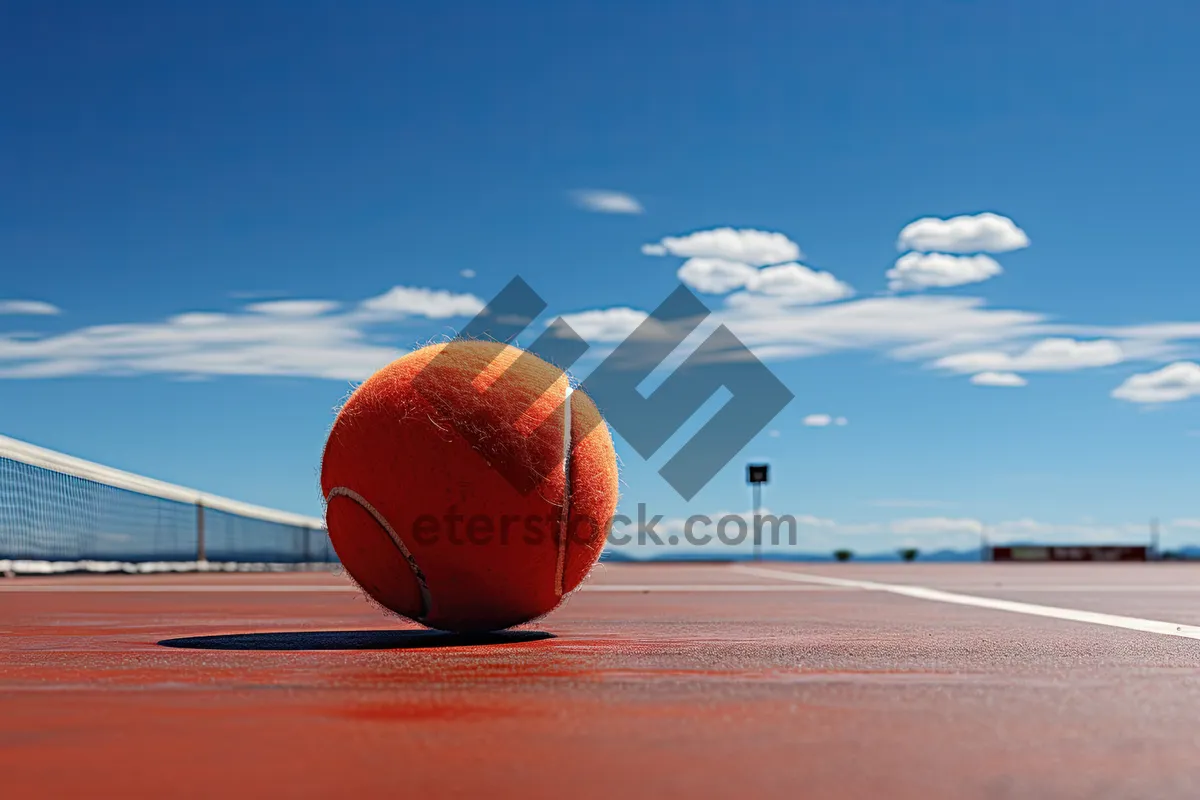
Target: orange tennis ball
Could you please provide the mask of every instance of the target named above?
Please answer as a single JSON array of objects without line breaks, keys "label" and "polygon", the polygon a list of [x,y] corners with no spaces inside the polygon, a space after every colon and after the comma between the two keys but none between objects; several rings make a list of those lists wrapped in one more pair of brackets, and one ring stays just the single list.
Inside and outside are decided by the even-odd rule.
[{"label": "orange tennis ball", "polygon": [[496,342],[455,341],[425,347],[390,363],[357,388],[338,414],[323,452],[321,479],[329,537],[345,569],[372,599],[392,611],[433,628],[463,632],[497,630],[524,623],[550,612],[582,582],[601,554],[615,510],[618,492],[616,460],[611,437],[594,404],[582,391],[572,391],[565,373],[530,353]]}]

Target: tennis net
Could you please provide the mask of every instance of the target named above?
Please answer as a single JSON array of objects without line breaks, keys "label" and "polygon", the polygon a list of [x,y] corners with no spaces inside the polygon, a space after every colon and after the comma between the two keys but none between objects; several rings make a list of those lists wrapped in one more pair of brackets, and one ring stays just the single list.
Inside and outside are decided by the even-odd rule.
[{"label": "tennis net", "polygon": [[296,568],[337,562],[321,519],[256,506],[136,475],[0,436],[0,572],[247,570]]}]

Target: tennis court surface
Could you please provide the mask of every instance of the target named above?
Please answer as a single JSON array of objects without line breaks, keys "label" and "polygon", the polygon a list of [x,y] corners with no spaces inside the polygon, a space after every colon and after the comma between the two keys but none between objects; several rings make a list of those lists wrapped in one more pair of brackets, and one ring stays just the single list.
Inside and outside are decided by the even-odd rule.
[{"label": "tennis court surface", "polygon": [[340,795],[547,797],[763,796],[768,797],[1195,798],[1200,785],[1200,564],[773,564],[604,565],[562,609],[517,633],[473,639],[421,631],[381,612],[340,575],[320,573],[22,577],[0,580],[0,772],[4,798],[60,796],[305,797]]}]

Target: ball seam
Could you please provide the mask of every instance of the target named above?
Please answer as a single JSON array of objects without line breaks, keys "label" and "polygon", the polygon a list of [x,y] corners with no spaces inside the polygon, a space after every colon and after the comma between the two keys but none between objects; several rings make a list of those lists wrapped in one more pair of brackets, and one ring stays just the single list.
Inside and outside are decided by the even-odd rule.
[{"label": "ball seam", "polygon": [[415,558],[388,520],[368,501],[359,493],[345,486],[338,486],[330,489],[326,498],[327,505],[334,497],[342,496],[352,500],[360,505],[377,523],[386,533],[408,564],[418,584],[422,605],[421,614],[413,619],[423,623],[432,610],[432,599],[425,575],[417,563]]},{"label": "ball seam", "polygon": [[563,461],[564,479],[562,498],[562,507],[555,577],[555,592],[557,597],[562,598],[565,592],[565,573],[571,498],[571,460],[573,440],[571,413],[571,404],[572,387],[568,384],[565,391],[563,422],[564,427],[563,442]]}]

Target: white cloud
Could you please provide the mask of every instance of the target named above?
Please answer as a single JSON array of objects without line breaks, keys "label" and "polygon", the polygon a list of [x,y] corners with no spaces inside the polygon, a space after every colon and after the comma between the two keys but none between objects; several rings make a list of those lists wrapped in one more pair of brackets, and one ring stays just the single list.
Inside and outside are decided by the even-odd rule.
[{"label": "white cloud", "polygon": [[1136,374],[1127,379],[1111,393],[1114,398],[1137,403],[1158,403],[1182,401],[1200,395],[1200,365],[1193,362],[1179,361],[1152,372]]},{"label": "white cloud", "polygon": [[[900,361],[929,360],[932,366],[963,374],[1006,373],[1010,375],[982,375],[974,381],[983,385],[1017,385],[1025,372],[1074,370],[1154,358],[1173,347],[1173,343],[1154,343],[1154,336],[1180,334],[1200,336],[1200,326],[1194,331],[1184,323],[1169,325],[1169,333],[1132,329],[1137,339],[1121,339],[1126,329],[1115,327],[1094,329],[1112,335],[1113,339],[1089,340],[1045,336],[1046,331],[1091,330],[1087,327],[1050,324],[1044,316],[1035,312],[989,308],[980,298],[919,295],[872,297],[825,305],[803,305],[781,297],[742,291],[727,296],[701,327],[671,357],[680,360],[719,324],[724,324],[761,359],[768,361],[790,360],[846,351],[875,351]],[[583,329],[579,333],[595,343],[620,341],[645,317],[644,312],[620,309],[596,309],[569,315],[567,320]]]},{"label": "white cloud", "polygon": [[290,317],[299,317],[318,316],[337,309],[341,304],[334,301],[310,300],[280,300],[252,304],[246,306],[246,310],[255,313],[277,316]]},{"label": "white cloud", "polygon": [[772,438],[780,438],[781,432],[775,429],[770,430],[768,435]]},{"label": "white cloud", "polygon": [[1166,527],[1173,528],[1200,529],[1200,519],[1186,518],[1181,519],[1177,519],[1171,520]]},{"label": "white cloud", "polygon": [[910,291],[931,288],[943,288],[981,282],[1001,274],[1003,270],[995,260],[986,255],[958,256],[939,253],[920,253],[910,252],[898,258],[893,268],[886,273],[891,291]]},{"label": "white cloud", "polygon": [[1066,332],[1096,337],[1118,337],[1128,341],[1159,341],[1200,339],[1200,322],[1165,322],[1124,326],[1095,326],[1081,325],[1063,326]]},{"label": "white cloud", "polygon": [[11,300],[0,300],[0,315],[27,315],[36,316],[57,315],[62,312],[59,308],[47,302],[34,300]]},{"label": "white cloud", "polygon": [[1034,343],[1023,352],[1014,354],[998,350],[964,352],[941,358],[934,362],[934,366],[960,373],[1051,371],[1064,371],[1109,366],[1124,361],[1125,355],[1120,345],[1110,340],[1083,341],[1069,338],[1048,338]]},{"label": "white cloud", "polygon": [[580,207],[593,212],[615,214],[641,214],[644,210],[640,202],[630,195],[622,192],[606,190],[580,190],[573,193],[574,200]]},{"label": "white cloud", "polygon": [[833,417],[828,414],[810,414],[803,419],[803,425],[813,427],[824,427],[830,425],[833,421]]},{"label": "white cloud", "polygon": [[853,296],[853,289],[828,272],[814,270],[804,265],[794,262],[759,268],[741,262],[712,258],[697,257],[687,260],[676,274],[683,283],[701,292],[709,294],[724,294],[742,288],[759,294],[782,298],[799,305],[819,304]]},{"label": "white cloud", "polygon": [[475,278],[477,274],[475,270],[469,268],[465,268],[459,271],[460,276],[467,279],[471,279]]},{"label": "white cloud", "polygon": [[[224,313],[204,312],[185,312],[168,318],[168,322],[174,325],[188,328],[220,325],[234,318]],[[121,326],[112,326],[114,329]]]},{"label": "white cloud", "polygon": [[471,294],[458,294],[443,290],[414,287],[396,286],[384,294],[364,301],[360,306],[366,311],[388,315],[409,316],[421,316],[433,319],[473,316],[483,308],[484,304],[480,299]]},{"label": "white cloud", "polygon": [[[759,269],[743,262],[748,287],[725,296],[715,310],[667,361],[680,361],[718,325],[725,325],[762,360],[781,361],[849,351],[875,352],[897,360],[929,362],[933,366],[976,377],[975,383],[1010,385],[1026,372],[1079,369],[1130,361],[1165,361],[1164,354],[1179,359],[1185,343],[1200,339],[1200,323],[1177,322],[1123,327],[1053,324],[1041,313],[989,307],[980,298],[922,294],[876,297],[819,305],[807,305],[819,298],[798,289],[815,277],[839,293],[841,284],[796,263]],[[35,377],[74,374],[129,375],[155,373],[185,376],[243,374],[362,378],[403,351],[378,338],[373,326],[470,317],[484,305],[475,295],[418,287],[398,287],[357,304],[320,300],[277,300],[253,303],[230,314],[196,311],[178,314],[162,322],[99,325],[50,336],[22,331],[0,332],[0,377]],[[587,309],[565,315],[566,321],[594,346],[587,357],[594,362],[646,319],[646,312],[626,307]],[[1180,361],[1168,369],[1131,378],[1113,393],[1116,398],[1158,403],[1198,394],[1195,363]],[[1045,334],[1075,332],[1106,335],[1106,339],[1088,340]],[[423,337],[450,330],[441,324],[420,331]]]},{"label": "white cloud", "polygon": [[[1176,346],[1170,342],[1156,342],[1154,337],[1178,334],[1200,338],[1200,326],[1174,322],[1163,332],[1137,328],[1071,326],[1052,323],[1036,312],[990,308],[980,298],[920,295],[873,297],[825,305],[805,306],[781,297],[742,291],[727,295],[701,328],[708,331],[723,323],[763,361],[783,361],[847,351],[875,351],[900,361],[929,361],[931,366],[977,377],[974,383],[992,386],[1017,386],[1027,379],[1026,372],[1069,371],[1154,358]],[[1093,340],[1043,335],[1047,332],[1070,330],[1104,332],[1115,338]],[[671,357],[680,359],[708,335],[700,329]],[[634,327],[633,319],[604,339],[614,341]],[[602,320],[605,309],[598,309],[584,317]],[[1122,338],[1128,329],[1135,338]]]},{"label": "white cloud", "polygon": [[62,334],[30,340],[0,337],[0,378],[45,378],[72,375],[261,375],[314,377],[344,380],[361,380],[403,353],[400,349],[371,344],[360,329],[360,321],[346,315],[295,317],[248,313],[228,314],[184,313],[160,322],[92,326]]},{"label": "white cloud", "polygon": [[123,375],[160,374],[187,377],[222,375],[294,376],[359,381],[404,353],[403,349],[371,342],[371,325],[411,317],[434,319],[473,314],[483,305],[473,296],[409,287],[397,287],[344,312],[338,302],[317,300],[285,300],[251,304],[241,311],[228,313],[196,311],[177,314],[158,322],[95,325],[52,336],[0,335],[0,378],[46,378],[73,375]]},{"label": "white cloud", "polygon": [[803,304],[817,304],[846,298],[853,295],[853,289],[828,272],[815,270],[794,262],[765,267],[759,270],[747,284],[746,289],[759,293],[784,298],[792,302]]},{"label": "white cloud", "polygon": [[1021,387],[1027,385],[1027,380],[1018,374],[1010,372],[1004,372],[986,371],[974,375],[971,379],[972,384],[984,386],[1003,387]]},{"label": "white cloud", "polygon": [[907,250],[951,253],[1006,252],[1029,246],[1029,238],[1011,219],[994,213],[986,212],[973,215],[963,215],[945,219],[930,217],[921,218],[904,227],[898,237],[897,249],[903,251]]},{"label": "white cloud", "polygon": [[848,424],[848,418],[839,416],[834,421],[835,425],[840,426],[844,426]]},{"label": "white cloud", "polygon": [[687,260],[678,270],[677,277],[686,285],[701,292],[709,294],[723,294],[746,286],[758,274],[758,269],[745,263],[718,258],[696,257]]},{"label": "white cloud", "polygon": [[705,258],[722,259],[757,266],[796,261],[803,257],[799,246],[782,233],[748,229],[736,229],[724,227],[698,231],[679,237],[664,237],[659,243],[643,245],[642,252],[648,255],[662,255],[669,254],[686,258]]},{"label": "white cloud", "polygon": [[615,307],[606,309],[592,310],[569,314],[564,314],[560,317],[580,336],[586,340],[595,343],[600,342],[605,343],[620,342],[627,338],[648,316],[647,312],[624,307]]},{"label": "white cloud", "polygon": [[1043,330],[1048,334],[1095,338],[1110,338],[1118,341],[1127,361],[1156,361],[1164,364],[1172,361],[1193,359],[1197,354],[1196,341],[1200,340],[1200,323],[1167,322],[1124,326],[1106,326],[1079,324],[1044,325]]},{"label": "white cloud", "polygon": [[1119,344],[1110,340],[1083,341],[1069,338],[1048,338],[1035,343],[1015,360],[1014,368],[1023,371],[1053,371],[1110,366],[1121,362],[1124,358],[1124,352]]},{"label": "white cloud", "polygon": [[896,358],[906,360],[935,357],[971,348],[1026,338],[1039,330],[1044,317],[1030,312],[986,308],[978,298],[916,295],[897,297],[876,297],[836,304],[798,307],[784,298],[739,293],[726,298],[725,307],[714,313],[715,320],[726,324],[742,341],[759,353],[773,350],[787,358],[850,350],[881,349]]}]

